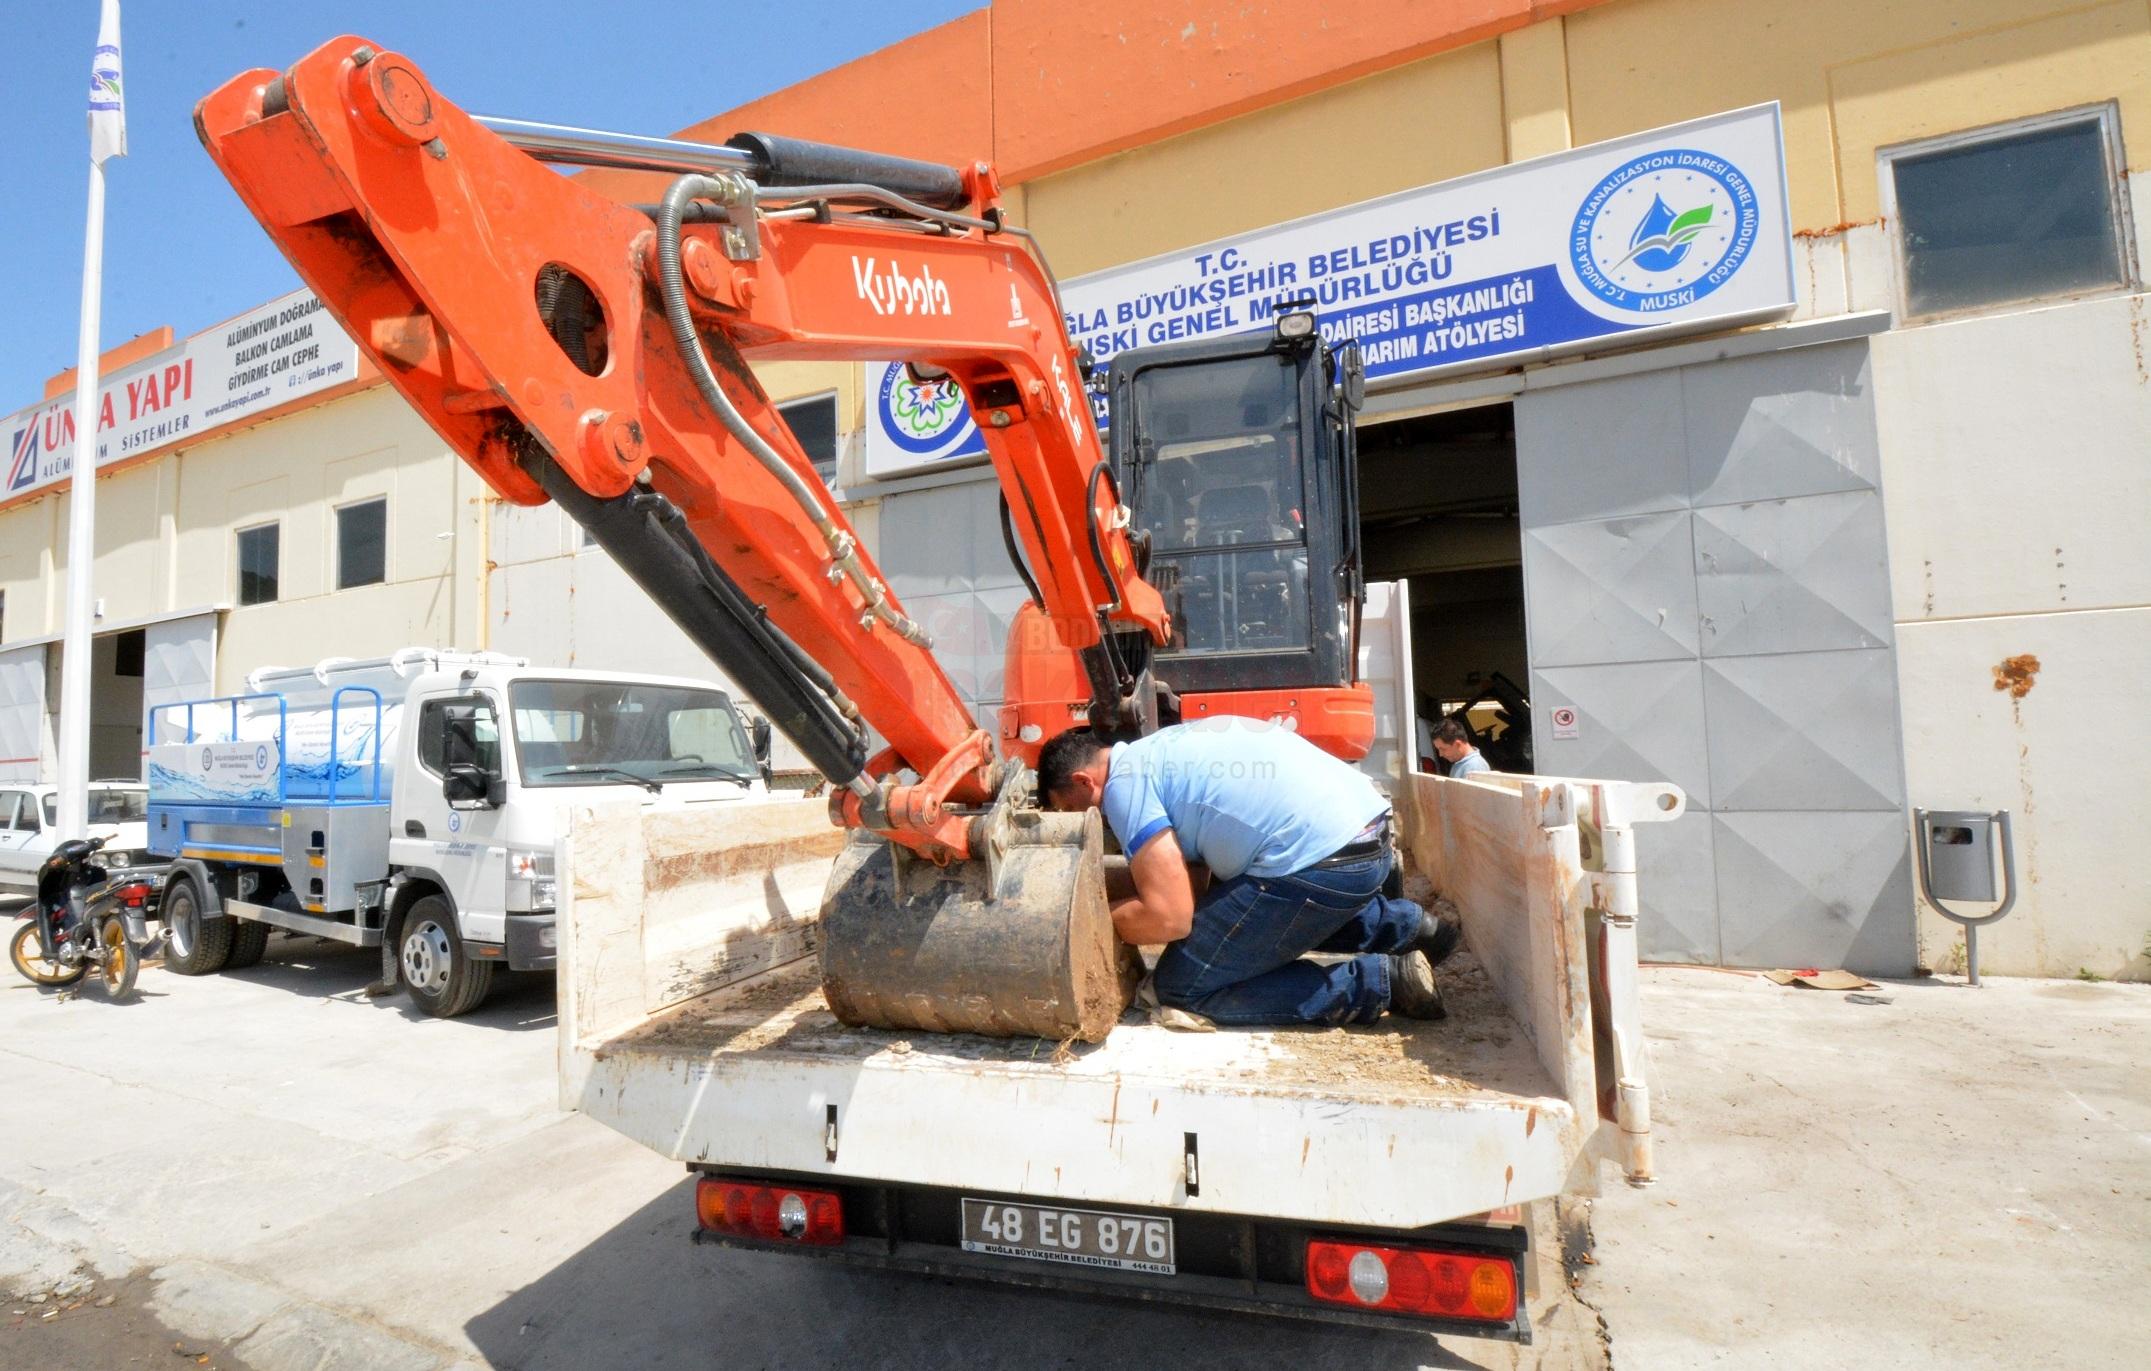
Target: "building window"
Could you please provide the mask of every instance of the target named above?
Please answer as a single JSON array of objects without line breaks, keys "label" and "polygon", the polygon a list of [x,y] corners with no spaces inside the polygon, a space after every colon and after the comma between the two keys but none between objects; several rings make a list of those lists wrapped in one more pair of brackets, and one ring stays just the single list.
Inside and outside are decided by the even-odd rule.
[{"label": "building window", "polygon": [[2127,288],[2133,279],[2132,238],[2119,173],[2122,164],[2115,107],[2111,105],[2018,121],[1881,150],[1883,211],[1894,225],[1904,315],[1918,317]]},{"label": "building window", "polygon": [[239,574],[238,603],[244,606],[277,601],[279,590],[280,524],[271,523],[237,531],[236,537]]},{"label": "building window", "polygon": [[341,590],[385,581],[386,500],[377,499],[337,508],[337,586]]},{"label": "building window", "polygon": [[835,486],[838,455],[837,403],[835,394],[825,394],[779,405],[778,411],[792,431],[826,485]]}]

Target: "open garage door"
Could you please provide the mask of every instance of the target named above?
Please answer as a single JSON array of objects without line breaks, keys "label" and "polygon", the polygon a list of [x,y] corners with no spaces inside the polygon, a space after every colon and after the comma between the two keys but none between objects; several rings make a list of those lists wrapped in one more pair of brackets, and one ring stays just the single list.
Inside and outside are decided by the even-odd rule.
[{"label": "open garage door", "polygon": [[44,722],[45,646],[41,644],[0,652],[0,780],[34,782],[41,779]]},{"label": "open garage door", "polygon": [[210,696],[214,693],[217,617],[213,612],[147,625],[142,687],[143,705],[143,747],[149,746],[148,720],[150,713],[165,704]]}]

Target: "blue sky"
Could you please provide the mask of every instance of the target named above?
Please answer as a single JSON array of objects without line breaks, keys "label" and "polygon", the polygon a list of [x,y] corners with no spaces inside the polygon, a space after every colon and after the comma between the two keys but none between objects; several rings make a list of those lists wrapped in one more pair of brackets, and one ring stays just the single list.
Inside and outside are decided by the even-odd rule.
[{"label": "blue sky", "polygon": [[[164,323],[182,337],[294,287],[297,279],[230,190],[195,140],[191,111],[197,98],[240,70],[287,65],[329,38],[350,31],[411,56],[447,98],[474,111],[657,134],[669,132],[980,7],[984,0],[797,0],[747,4],[715,0],[477,3],[472,0],[240,3],[229,0],[121,0],[129,156],[109,163],[102,342],[108,348]],[[76,348],[87,168],[86,90],[98,22],[98,0],[0,0],[12,65],[0,92],[7,194],[0,197],[0,244],[5,250],[7,344],[0,352],[0,414],[37,401],[46,377],[73,364]]]}]

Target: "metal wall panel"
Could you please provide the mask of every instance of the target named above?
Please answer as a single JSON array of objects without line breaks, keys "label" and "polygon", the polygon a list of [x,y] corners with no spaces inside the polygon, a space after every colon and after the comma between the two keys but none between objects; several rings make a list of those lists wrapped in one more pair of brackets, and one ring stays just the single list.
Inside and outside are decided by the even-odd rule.
[{"label": "metal wall panel", "polygon": [[[1536,767],[1540,774],[1633,780],[1664,780],[1683,787],[1692,809],[1710,809],[1711,783],[1701,665],[1692,657],[1687,660],[1584,665],[1533,670],[1531,691]],[[1576,710],[1573,738],[1557,738],[1545,722],[1561,705]]]},{"label": "metal wall panel", "polygon": [[[1515,408],[1537,759],[1544,773],[1671,780],[1689,792],[1691,818],[1639,834],[1646,956],[1743,964],[1845,964],[1879,973],[1909,971],[1914,957],[1892,613],[1866,342],[1857,340],[1524,392]],[[1571,737],[1555,738],[1551,713],[1563,704],[1577,711]]]},{"label": "metal wall panel", "polygon": [[205,698],[214,694],[218,615],[210,613],[151,624],[145,630],[141,746],[144,750],[139,773],[146,780],[150,713],[160,706],[184,700]]},{"label": "metal wall panel", "polygon": [[1889,646],[1892,622],[1881,503],[1874,491],[1838,493],[1698,509],[1694,515],[1695,592],[1701,645],[1705,656]]},{"label": "metal wall panel", "polygon": [[1683,372],[1667,369],[1612,380],[1536,391],[1518,401],[1515,410],[1520,511],[1524,527],[1688,508],[1690,484],[1681,396]]},{"label": "metal wall panel", "polygon": [[41,779],[45,706],[46,650],[44,644],[0,652],[0,781],[35,782]]},{"label": "metal wall panel", "polygon": [[1688,513],[1668,513],[1561,524],[1527,530],[1523,536],[1533,574],[1526,579],[1528,653],[1531,664],[1548,667],[1590,663],[1694,658],[1698,651],[1695,555]]},{"label": "metal wall panel", "polygon": [[1707,505],[1876,488],[1879,483],[1879,458],[1866,348],[1856,345],[1801,350],[1801,361],[1789,369],[1790,353],[1768,353],[1683,370],[1682,396],[1690,491],[1696,504]]},{"label": "metal wall panel", "polygon": [[1913,892],[1905,818],[1899,811],[1847,811],[1794,813],[1744,812],[1711,815],[1725,963],[1750,966],[1844,966],[1878,972],[1906,972],[1915,956],[1911,915]]},{"label": "metal wall panel", "polygon": [[1712,660],[1704,663],[1703,678],[1711,786],[1709,807],[1718,812],[1738,810],[1885,810],[1902,811],[1901,744],[1896,734],[1896,672],[1893,652],[1874,650],[1793,654]]}]

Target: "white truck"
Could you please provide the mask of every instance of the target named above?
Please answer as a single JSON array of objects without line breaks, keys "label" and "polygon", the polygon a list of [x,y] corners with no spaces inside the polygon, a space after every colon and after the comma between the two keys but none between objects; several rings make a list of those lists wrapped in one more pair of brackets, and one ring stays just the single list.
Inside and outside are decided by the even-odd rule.
[{"label": "white truck", "polygon": [[1461,781],[1412,774],[1396,794],[1409,866],[1459,909],[1468,948],[1442,973],[1451,1017],[1357,1028],[1180,1032],[1131,1014],[1098,1045],[846,1028],[826,1009],[814,952],[823,880],[845,840],[817,803],[746,803],[714,816],[585,803],[573,806],[562,848],[560,1020],[562,1102],[686,1165],[696,1176],[697,1240],[1013,1285],[1313,1319],[1530,1341],[1532,1204],[1593,1187],[1603,1159],[1640,1184],[1651,1177],[1648,1096],[1636,996],[1634,824],[1678,817],[1685,799],[1675,786],[1501,775]]},{"label": "white truck", "polygon": [[478,1006],[499,967],[540,971],[556,964],[554,849],[570,799],[623,798],[695,812],[766,797],[767,723],[746,727],[728,694],[703,681],[534,667],[519,657],[410,648],[380,659],[330,659],[310,668],[266,668],[250,675],[245,694],[161,705],[150,717],[147,847],[173,863],[162,906],[170,933],[165,965],[194,976],[258,962],[273,927],[383,950],[383,985],[399,984],[425,1012],[448,1018]]}]

